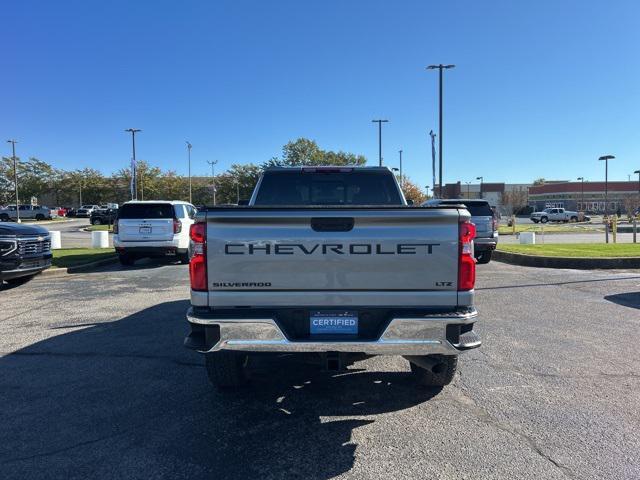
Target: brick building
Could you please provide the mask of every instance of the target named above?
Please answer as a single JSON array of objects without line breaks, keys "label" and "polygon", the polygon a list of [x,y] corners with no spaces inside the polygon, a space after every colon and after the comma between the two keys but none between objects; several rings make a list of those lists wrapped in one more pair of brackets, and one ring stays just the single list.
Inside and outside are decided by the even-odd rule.
[{"label": "brick building", "polygon": [[[588,213],[605,213],[605,182],[565,182],[533,186],[529,188],[529,205],[537,211],[550,207],[559,207],[577,211],[584,211]],[[618,212],[625,213],[632,203],[636,209],[639,205],[640,199],[639,195],[640,185],[638,181],[609,181],[608,186],[608,213]]]}]

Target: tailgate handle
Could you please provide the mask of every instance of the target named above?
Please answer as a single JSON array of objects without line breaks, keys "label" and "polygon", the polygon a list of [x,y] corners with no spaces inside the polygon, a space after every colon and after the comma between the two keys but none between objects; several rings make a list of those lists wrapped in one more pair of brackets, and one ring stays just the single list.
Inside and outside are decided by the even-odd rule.
[{"label": "tailgate handle", "polygon": [[354,225],[354,219],[352,218],[338,217],[340,218],[311,218],[311,226],[314,231],[321,232],[347,232],[352,230]]}]

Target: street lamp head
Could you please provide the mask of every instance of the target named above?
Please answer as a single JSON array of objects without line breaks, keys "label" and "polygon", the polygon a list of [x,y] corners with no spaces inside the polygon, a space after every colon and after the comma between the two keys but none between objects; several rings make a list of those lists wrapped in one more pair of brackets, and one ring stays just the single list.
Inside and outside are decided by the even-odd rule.
[{"label": "street lamp head", "polygon": [[380,122],[385,123],[389,121],[390,120],[384,119],[380,119],[376,120],[372,120],[372,123]]},{"label": "street lamp head", "polygon": [[640,174],[640,170],[637,170],[632,173],[639,174]]},{"label": "street lamp head", "polygon": [[393,167],[392,166],[392,171],[399,171],[399,168]]},{"label": "street lamp head", "polygon": [[483,177],[481,176],[477,177],[476,176],[476,180],[478,180],[483,181]]},{"label": "street lamp head", "polygon": [[615,156],[613,155],[604,155],[606,156],[602,156],[597,160],[604,160],[606,161],[611,159],[615,159]]},{"label": "street lamp head", "polygon": [[136,133],[141,131],[141,129],[133,128],[130,128],[128,129],[123,130],[126,132]]},{"label": "street lamp head", "polygon": [[192,148],[192,144],[188,141],[185,141],[186,144],[188,149],[191,149]]},{"label": "street lamp head", "polygon": [[578,177],[577,180],[582,181],[584,181],[584,177]]},{"label": "street lamp head", "polygon": [[435,69],[439,69],[441,68],[446,69],[455,68],[455,65],[453,64],[439,64],[437,65],[430,65],[425,68],[427,69],[431,69],[431,70]]}]

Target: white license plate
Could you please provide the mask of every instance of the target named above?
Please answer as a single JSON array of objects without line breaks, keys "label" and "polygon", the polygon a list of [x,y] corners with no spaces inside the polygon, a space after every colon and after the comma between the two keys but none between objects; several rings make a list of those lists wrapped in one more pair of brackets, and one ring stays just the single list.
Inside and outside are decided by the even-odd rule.
[{"label": "white license plate", "polygon": [[152,232],[152,227],[144,226],[146,227],[140,227],[139,229],[139,233],[142,234],[151,234]]},{"label": "white license plate", "polygon": [[313,311],[310,316],[310,332],[312,335],[333,334],[338,334],[357,335],[358,331],[358,317],[357,312],[349,311]]}]

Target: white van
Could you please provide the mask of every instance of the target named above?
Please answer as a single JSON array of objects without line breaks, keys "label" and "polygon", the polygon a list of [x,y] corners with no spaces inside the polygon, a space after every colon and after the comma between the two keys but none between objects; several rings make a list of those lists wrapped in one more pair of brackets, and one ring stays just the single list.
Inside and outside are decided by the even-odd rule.
[{"label": "white van", "polygon": [[175,257],[183,263],[189,263],[189,233],[190,225],[194,223],[197,211],[193,205],[187,202],[179,201],[131,201],[123,204],[119,209],[117,218],[114,224],[114,232],[113,243],[122,265],[132,265],[136,259],[148,257]]}]

